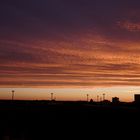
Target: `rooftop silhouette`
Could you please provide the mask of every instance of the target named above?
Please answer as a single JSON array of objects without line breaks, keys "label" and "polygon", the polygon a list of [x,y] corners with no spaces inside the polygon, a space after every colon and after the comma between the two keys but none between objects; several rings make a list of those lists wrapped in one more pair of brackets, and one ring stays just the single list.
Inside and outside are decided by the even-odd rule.
[{"label": "rooftop silhouette", "polygon": [[[140,117],[140,105],[135,103],[140,100],[138,100],[139,95],[136,96],[136,102],[127,103],[119,101],[119,98],[113,97],[111,102],[106,99],[99,102],[92,99],[91,98],[89,102],[85,101],[60,101],[52,100],[29,101],[23,100],[25,101],[19,100],[0,100],[0,117],[1,123],[0,128],[2,129],[0,137],[4,140],[14,140],[33,139],[46,138],[46,130],[50,135],[51,132],[55,133],[59,131],[58,127],[62,127],[60,131],[64,131],[70,129],[71,126],[73,129],[84,130],[88,129],[82,125],[92,125],[95,127],[91,129],[97,132],[95,128],[107,126],[107,124],[111,126],[112,124],[112,118],[120,122],[124,123],[124,118],[128,118],[130,117],[133,121]],[[90,124],[85,122],[90,122]]]}]

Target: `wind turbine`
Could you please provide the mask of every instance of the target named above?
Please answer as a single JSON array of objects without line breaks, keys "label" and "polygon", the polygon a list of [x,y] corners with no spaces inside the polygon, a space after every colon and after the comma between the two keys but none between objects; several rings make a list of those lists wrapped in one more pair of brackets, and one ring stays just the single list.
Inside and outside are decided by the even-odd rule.
[{"label": "wind turbine", "polygon": [[105,92],[103,95],[103,102],[105,99]]},{"label": "wind turbine", "polygon": [[87,103],[89,100],[89,94],[87,94]]},{"label": "wind turbine", "polygon": [[51,93],[51,102],[53,99],[53,93]]},{"label": "wind turbine", "polygon": [[99,95],[97,95],[97,102],[99,102]]},{"label": "wind turbine", "polygon": [[14,100],[14,95],[15,91],[13,89],[12,91],[12,100]]}]

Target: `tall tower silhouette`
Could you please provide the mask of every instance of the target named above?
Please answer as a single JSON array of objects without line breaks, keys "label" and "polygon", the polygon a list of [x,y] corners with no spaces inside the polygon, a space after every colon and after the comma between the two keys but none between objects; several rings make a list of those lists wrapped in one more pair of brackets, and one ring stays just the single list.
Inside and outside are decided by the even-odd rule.
[{"label": "tall tower silhouette", "polygon": [[97,102],[99,102],[99,95],[97,95]]},{"label": "tall tower silhouette", "polygon": [[14,100],[14,95],[15,91],[13,89],[12,91],[12,100]]},{"label": "tall tower silhouette", "polygon": [[105,94],[103,94],[103,102],[105,99]]},{"label": "tall tower silhouette", "polygon": [[89,94],[87,94],[87,103],[89,100]]},{"label": "tall tower silhouette", "polygon": [[51,102],[53,99],[53,93],[51,93]]}]

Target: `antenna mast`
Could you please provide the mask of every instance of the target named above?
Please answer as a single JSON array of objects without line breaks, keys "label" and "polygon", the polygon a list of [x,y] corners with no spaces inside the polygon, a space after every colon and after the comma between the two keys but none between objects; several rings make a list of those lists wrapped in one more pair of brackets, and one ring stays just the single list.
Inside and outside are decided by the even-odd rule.
[{"label": "antenna mast", "polygon": [[51,93],[51,102],[53,99],[53,93]]},{"label": "antenna mast", "polygon": [[12,91],[12,102],[14,99],[14,95],[15,91],[13,89]]},{"label": "antenna mast", "polygon": [[87,94],[87,103],[89,100],[89,94]]}]

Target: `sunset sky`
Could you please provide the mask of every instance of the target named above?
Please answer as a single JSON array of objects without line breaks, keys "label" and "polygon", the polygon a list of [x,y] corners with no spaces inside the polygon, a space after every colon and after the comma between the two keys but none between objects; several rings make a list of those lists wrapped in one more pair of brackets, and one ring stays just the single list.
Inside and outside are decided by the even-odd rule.
[{"label": "sunset sky", "polygon": [[118,96],[125,101],[133,101],[132,93],[140,93],[140,0],[19,0],[1,0],[0,3],[0,98],[3,99],[11,98],[9,96],[12,89],[16,90],[18,99],[49,99],[49,93],[53,92],[57,94],[58,99],[69,100],[83,100],[88,92],[94,99],[98,94],[106,93],[109,99],[113,96]]}]

